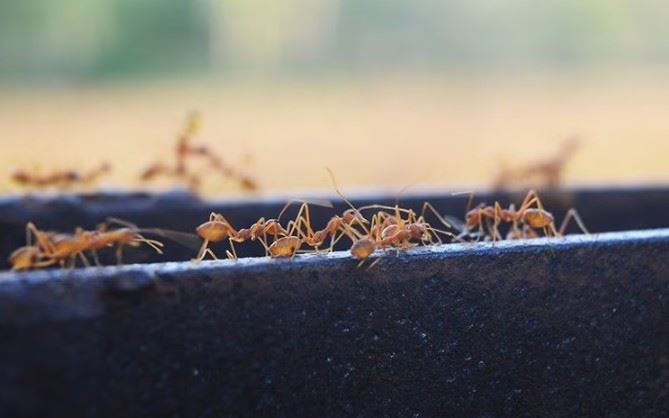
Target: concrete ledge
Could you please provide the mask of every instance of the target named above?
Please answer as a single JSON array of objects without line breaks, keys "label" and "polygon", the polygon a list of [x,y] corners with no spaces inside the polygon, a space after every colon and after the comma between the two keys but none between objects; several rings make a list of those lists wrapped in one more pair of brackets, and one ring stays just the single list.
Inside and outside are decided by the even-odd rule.
[{"label": "concrete ledge", "polygon": [[286,260],[253,259],[236,262],[176,263],[0,275],[0,416],[452,416],[665,416],[669,411],[669,229],[493,244],[449,245],[387,254],[373,270],[358,269],[345,252]]},{"label": "concrete ledge", "polygon": [[[189,232],[206,219],[212,210],[222,212],[235,225],[250,225],[261,217],[275,217],[292,196],[276,196],[220,201],[204,201],[186,193],[175,192],[162,194],[130,193],[113,193],[89,195],[13,197],[0,199],[0,270],[9,268],[6,259],[12,251],[25,244],[25,223],[33,221],[42,228],[71,232],[76,225],[91,229],[110,216],[122,218],[144,227],[160,227]],[[669,219],[666,209],[669,205],[669,187],[653,187],[594,189],[568,189],[541,193],[547,207],[561,220],[567,210],[572,207],[577,208],[591,231],[602,232],[662,228],[669,228]],[[440,212],[463,218],[468,197],[451,195],[449,191],[434,191],[411,191],[403,194],[401,206],[420,211],[424,201],[431,201]],[[158,256],[148,249],[127,252],[126,261],[143,263],[188,260],[194,256],[195,250],[169,242],[164,256]],[[395,204],[394,193],[380,193],[363,195],[351,193],[350,197],[357,206],[373,203]],[[476,200],[491,203],[495,201],[520,203],[524,196],[516,192],[477,193]],[[331,210],[315,207],[311,217],[315,225],[325,225],[332,214]],[[239,254],[244,257],[261,255],[263,251],[260,245],[239,245]],[[300,197],[319,199],[331,199],[339,213],[348,208],[337,195],[320,195]],[[225,243],[213,248],[220,254],[224,254]]]}]

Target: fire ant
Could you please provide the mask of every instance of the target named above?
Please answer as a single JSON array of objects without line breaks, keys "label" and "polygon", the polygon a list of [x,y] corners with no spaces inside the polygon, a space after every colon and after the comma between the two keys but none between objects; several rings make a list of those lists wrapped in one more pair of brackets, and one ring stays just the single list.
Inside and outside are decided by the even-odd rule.
[{"label": "fire ant", "polygon": [[567,213],[559,229],[556,228],[554,216],[544,208],[536,191],[530,189],[518,210],[512,203],[506,210],[496,201],[493,207],[481,204],[475,208],[467,211],[465,216],[464,235],[478,227],[478,237],[484,234],[483,221],[493,222],[491,227],[488,223],[488,230],[492,236],[493,241],[500,239],[499,227],[502,222],[512,224],[507,238],[528,238],[537,237],[535,229],[543,229],[546,236],[563,236],[571,220],[574,219],[582,231],[587,234],[589,233],[576,210],[572,208]]},{"label": "fire ant", "polygon": [[578,149],[580,144],[580,139],[576,137],[571,137],[563,142],[556,156],[542,161],[538,161],[517,169],[506,167],[502,168],[496,178],[493,185],[493,189],[497,190],[502,189],[514,183],[522,182],[529,178],[538,180],[538,184],[541,188],[550,189],[558,188],[562,182],[564,170],[567,163],[571,159]]},{"label": "fire ant", "polygon": [[[302,242],[297,241],[303,238],[292,236],[296,233],[301,234],[301,228],[306,215],[306,224],[310,226],[308,215],[308,202],[303,202],[294,221],[289,221],[286,228],[282,226],[279,220],[288,207],[301,199],[293,199],[286,204],[276,219],[261,218],[249,227],[236,230],[232,225],[223,215],[211,212],[209,220],[196,228],[197,234],[204,240],[195,261],[202,261],[207,254],[217,259],[216,255],[208,248],[211,242],[229,241],[232,252],[226,251],[228,258],[237,259],[234,243],[240,243],[258,240],[263,246],[267,256],[278,257],[288,254],[293,255],[301,246]],[[332,207],[331,202],[311,202],[323,206]],[[268,244],[268,237],[273,237],[272,243]]]},{"label": "fire ant", "polygon": [[[362,221],[357,223],[362,232],[356,230],[353,224],[343,224],[342,234],[348,236],[353,242],[350,252],[354,258],[360,260],[359,267],[377,249],[392,247],[398,250],[417,246],[410,240],[419,240],[423,243],[442,243],[441,239],[437,233],[441,233],[453,236],[450,232],[437,230],[425,221],[425,213],[429,208],[445,226],[451,227],[429,202],[424,203],[421,215],[417,216],[413,210],[400,208],[398,202],[394,207],[381,205],[370,205],[357,209],[345,197],[339,189],[332,172],[328,170],[337,194],[351,207],[350,213],[356,214]],[[369,209],[381,209],[371,217],[371,222],[367,222],[361,212]],[[377,259],[369,268],[373,267],[380,259]],[[394,214],[383,211],[385,210],[392,211]],[[408,219],[402,218],[403,213]],[[365,224],[371,225],[368,229]]]},{"label": "fire ant", "polygon": [[54,187],[61,189],[66,189],[76,184],[91,184],[100,177],[111,171],[111,165],[105,162],[96,167],[83,173],[72,170],[65,170],[57,171],[47,174],[40,174],[36,172],[31,172],[24,170],[18,170],[13,173],[11,177],[14,182],[24,187],[35,187],[39,188]]},{"label": "fire ant", "polygon": [[[34,223],[30,222],[26,225],[26,246],[19,248],[10,255],[9,260],[15,270],[24,270],[34,268],[42,268],[57,264],[65,268],[68,264],[73,268],[78,256],[86,267],[90,265],[84,254],[85,250],[93,253],[97,263],[99,264],[96,251],[107,247],[116,245],[116,255],[118,263],[122,264],[122,251],[125,246],[137,247],[143,243],[148,245],[161,254],[163,244],[159,241],[147,239],[141,235],[138,229],[124,228],[109,230],[102,227],[95,231],[87,231],[78,227],[72,235],[49,232],[39,230]],[[32,242],[34,236],[35,244]]]},{"label": "fire ant", "polygon": [[193,138],[199,132],[201,123],[200,115],[195,111],[188,115],[184,130],[178,136],[174,151],[175,159],[173,166],[160,162],[155,163],[146,168],[140,175],[141,181],[148,181],[161,176],[170,177],[185,181],[193,189],[197,189],[201,183],[201,178],[189,168],[188,161],[193,157],[204,159],[210,169],[220,172],[224,177],[236,180],[242,189],[248,191],[254,191],[259,188],[257,182],[247,175],[240,173],[235,169],[225,163],[222,158],[205,145],[195,145],[191,143]]},{"label": "fire ant", "polygon": [[[262,232],[264,236],[263,240],[257,239],[262,243],[266,250],[266,254],[273,258],[290,257],[294,257],[305,242],[313,241],[308,238],[312,232],[309,214],[309,205],[314,204],[326,207],[332,207],[331,202],[313,202],[303,201],[294,220],[290,220],[284,229],[279,222],[280,218],[290,205],[301,200],[299,199],[293,199],[286,204],[276,219],[270,219],[265,221],[263,217],[256,225],[260,225],[260,230],[255,233]],[[271,244],[267,247],[267,236],[272,234],[274,238]],[[308,232],[305,234],[302,230],[303,223],[306,227]],[[253,240],[253,230],[254,226],[251,226],[251,236]]]}]

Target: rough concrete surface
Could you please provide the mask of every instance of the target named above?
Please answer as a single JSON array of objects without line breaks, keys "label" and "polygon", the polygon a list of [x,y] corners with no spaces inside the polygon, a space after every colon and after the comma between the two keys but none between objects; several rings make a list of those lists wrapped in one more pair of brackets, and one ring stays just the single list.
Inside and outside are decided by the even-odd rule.
[{"label": "rough concrete surface", "polygon": [[445,416],[668,416],[669,407],[669,229],[493,244],[453,245],[387,253],[373,270],[359,269],[346,253],[281,260],[254,259],[238,262],[175,263],[0,275],[0,415],[72,417],[164,416],[193,417],[245,416],[420,417]]}]

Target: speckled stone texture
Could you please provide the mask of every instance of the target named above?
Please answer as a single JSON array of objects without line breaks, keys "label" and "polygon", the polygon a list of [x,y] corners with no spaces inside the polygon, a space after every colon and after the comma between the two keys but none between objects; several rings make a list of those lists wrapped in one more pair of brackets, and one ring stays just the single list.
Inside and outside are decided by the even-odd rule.
[{"label": "speckled stone texture", "polygon": [[196,417],[245,416],[325,417],[562,416],[662,417],[669,413],[669,229],[511,243],[458,245],[411,250],[397,256],[391,251],[369,272],[345,254],[299,257],[292,261],[257,259],[238,262],[177,263],[17,275],[0,274],[0,416],[107,417],[133,416]]}]

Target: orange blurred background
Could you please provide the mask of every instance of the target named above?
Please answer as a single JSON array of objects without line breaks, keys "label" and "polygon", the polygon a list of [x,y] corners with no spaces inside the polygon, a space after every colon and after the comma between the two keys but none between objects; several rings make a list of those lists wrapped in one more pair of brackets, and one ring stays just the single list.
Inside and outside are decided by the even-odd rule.
[{"label": "orange blurred background", "polygon": [[[8,177],[14,168],[37,169],[90,168],[107,159],[115,170],[100,182],[103,187],[137,188],[139,171],[158,158],[167,161],[188,111],[199,110],[204,120],[198,141],[208,143],[230,163],[255,176],[265,191],[331,189],[325,167],[331,167],[342,186],[399,187],[410,184],[456,187],[490,185],[501,164],[520,165],[556,154],[563,140],[577,134],[582,147],[565,168],[569,184],[603,184],[669,181],[669,80],[666,76],[669,59],[669,30],[660,17],[669,17],[669,7],[646,1],[566,1],[534,5],[527,2],[403,1],[293,0],[270,7],[259,0],[191,1],[139,6],[126,0],[96,0],[96,8],[78,0],[66,5],[52,1],[29,7],[16,0],[7,0],[0,9],[0,91],[1,190],[15,191]],[[240,193],[236,185],[213,174],[204,183],[209,195]]]}]

